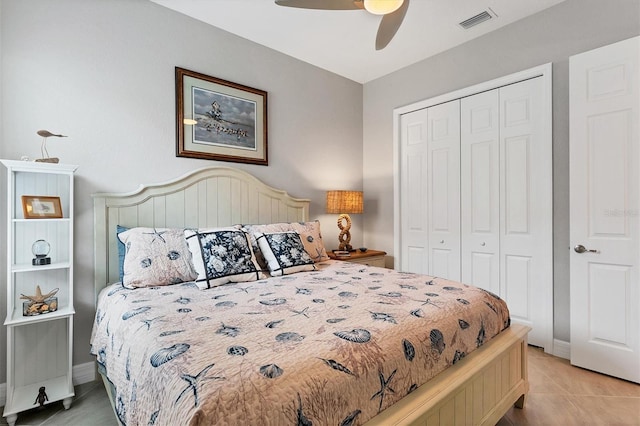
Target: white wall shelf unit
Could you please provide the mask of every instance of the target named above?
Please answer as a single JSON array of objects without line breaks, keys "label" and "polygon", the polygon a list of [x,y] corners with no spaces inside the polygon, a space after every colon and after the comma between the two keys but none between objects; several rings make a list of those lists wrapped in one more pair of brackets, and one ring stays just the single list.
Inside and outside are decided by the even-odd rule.
[{"label": "white wall shelf unit", "polygon": [[[0,160],[7,172],[6,187],[7,224],[6,295],[6,316],[4,324],[7,328],[7,396],[3,415],[10,426],[14,426],[19,413],[37,407],[39,391],[43,386],[48,399],[43,404],[48,404],[62,400],[66,410],[70,407],[74,395],[72,373],[73,316],[75,312],[73,304],[73,202],[75,165]],[[38,218],[24,218],[22,200],[23,195],[35,197],[59,197],[63,217],[48,217],[48,213]],[[23,295],[36,295],[36,286],[40,287],[42,295],[57,290],[56,297],[57,310],[31,316],[23,314]],[[32,244],[38,240],[45,240],[50,245],[50,264],[33,265]]]}]

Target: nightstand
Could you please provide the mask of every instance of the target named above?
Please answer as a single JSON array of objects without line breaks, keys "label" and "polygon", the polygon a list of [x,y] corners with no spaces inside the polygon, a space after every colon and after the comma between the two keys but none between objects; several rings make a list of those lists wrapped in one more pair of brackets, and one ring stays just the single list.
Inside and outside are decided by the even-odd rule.
[{"label": "nightstand", "polygon": [[326,252],[330,258],[334,260],[338,260],[362,264],[370,266],[385,267],[385,258],[386,252],[382,251],[368,249],[366,252],[356,251],[350,253],[350,256],[337,256],[331,251]]}]

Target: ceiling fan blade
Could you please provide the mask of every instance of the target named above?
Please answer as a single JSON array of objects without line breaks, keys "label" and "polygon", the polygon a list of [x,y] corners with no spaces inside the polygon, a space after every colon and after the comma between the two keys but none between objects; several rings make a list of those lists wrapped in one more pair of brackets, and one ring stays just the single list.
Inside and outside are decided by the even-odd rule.
[{"label": "ceiling fan blade", "polygon": [[280,6],[309,9],[334,10],[357,10],[362,8],[362,6],[357,4],[357,1],[351,0],[275,0],[275,3]]},{"label": "ceiling fan blade", "polygon": [[402,23],[409,6],[409,0],[404,0],[404,1],[401,7],[395,11],[389,14],[383,16],[377,33],[375,46],[376,50],[381,50],[385,48],[393,38]]}]

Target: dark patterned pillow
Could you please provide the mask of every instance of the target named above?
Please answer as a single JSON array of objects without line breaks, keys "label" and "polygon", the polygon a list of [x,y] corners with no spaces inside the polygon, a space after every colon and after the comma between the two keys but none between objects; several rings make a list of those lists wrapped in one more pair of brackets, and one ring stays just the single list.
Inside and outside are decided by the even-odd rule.
[{"label": "dark patterned pillow", "polygon": [[249,224],[243,225],[243,229],[250,234],[250,238],[255,255],[259,265],[265,269],[268,267],[255,238],[255,233],[269,233],[288,232],[293,231],[299,234],[303,245],[306,251],[316,264],[329,260],[323,242],[320,227],[320,222],[317,220],[305,222],[277,223],[254,225]]},{"label": "dark patterned pillow", "polygon": [[256,240],[268,266],[271,276],[277,276],[284,275],[298,272],[315,270],[314,262],[306,251],[298,233],[294,232],[282,232],[280,233],[255,233]]},{"label": "dark patterned pillow", "polygon": [[130,289],[142,287],[171,285],[194,280],[197,276],[192,264],[191,255],[186,243],[182,229],[145,228],[139,227],[119,233],[118,237],[125,247],[125,254],[123,268],[123,286]]},{"label": "dark patterned pillow", "polygon": [[201,290],[232,282],[240,282],[253,281],[266,278],[257,265],[247,234],[243,231],[236,228],[214,228],[216,229],[185,230],[184,234],[189,248],[193,256],[193,262],[198,275],[196,283]]}]

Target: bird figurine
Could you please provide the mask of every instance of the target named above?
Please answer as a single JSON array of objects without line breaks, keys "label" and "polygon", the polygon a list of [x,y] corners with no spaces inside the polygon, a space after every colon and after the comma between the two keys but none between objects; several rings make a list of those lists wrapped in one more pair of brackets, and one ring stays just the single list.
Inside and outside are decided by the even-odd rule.
[{"label": "bird figurine", "polygon": [[59,158],[55,157],[49,157],[49,154],[46,148],[46,142],[48,137],[58,137],[62,138],[68,136],[60,134],[55,134],[47,130],[38,130],[37,133],[40,136],[42,136],[41,150],[42,158],[34,160],[37,162],[59,163]]}]

